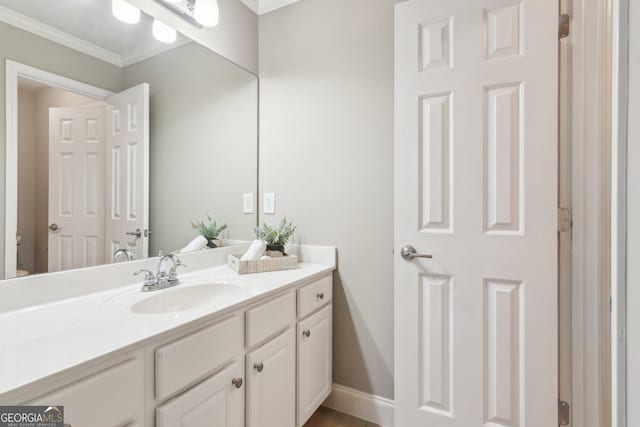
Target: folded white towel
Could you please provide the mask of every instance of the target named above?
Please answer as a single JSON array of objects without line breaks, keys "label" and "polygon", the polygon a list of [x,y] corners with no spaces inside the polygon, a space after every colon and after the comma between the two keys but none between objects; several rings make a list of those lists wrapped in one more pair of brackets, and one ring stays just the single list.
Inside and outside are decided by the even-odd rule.
[{"label": "folded white towel", "polygon": [[247,252],[242,256],[241,260],[245,261],[250,260],[259,260],[264,254],[266,250],[267,246],[265,242],[261,240],[255,240],[250,246]]},{"label": "folded white towel", "polygon": [[201,235],[200,235],[195,238],[185,247],[178,252],[183,253],[187,253],[192,252],[199,251],[203,249],[207,246],[208,242],[206,238]]}]

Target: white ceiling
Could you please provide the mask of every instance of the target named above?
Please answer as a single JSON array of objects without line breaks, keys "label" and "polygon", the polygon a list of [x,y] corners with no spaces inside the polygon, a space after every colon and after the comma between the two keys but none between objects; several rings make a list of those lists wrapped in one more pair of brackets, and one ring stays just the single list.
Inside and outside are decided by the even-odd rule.
[{"label": "white ceiling", "polygon": [[151,32],[152,18],[143,13],[139,24],[125,24],[116,19],[111,12],[111,0],[0,0],[0,21],[19,27],[119,66],[126,66],[144,59],[187,43],[189,39],[179,34],[176,42],[172,44],[164,44],[154,39]]},{"label": "white ceiling", "polygon": [[239,0],[241,1],[256,13],[260,15],[268,13],[275,10],[289,5],[298,2],[302,0]]}]

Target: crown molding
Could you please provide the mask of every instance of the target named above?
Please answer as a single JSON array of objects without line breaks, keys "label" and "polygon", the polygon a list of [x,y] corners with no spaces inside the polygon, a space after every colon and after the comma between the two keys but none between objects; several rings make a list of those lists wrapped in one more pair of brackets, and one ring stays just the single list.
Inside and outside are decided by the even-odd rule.
[{"label": "crown molding", "polygon": [[7,24],[32,33],[62,45],[122,68],[123,63],[122,58],[117,54],[109,50],[100,47],[74,36],[42,23],[5,7],[0,6],[0,21]]},{"label": "crown molding", "polygon": [[169,49],[159,46],[153,49],[142,52],[138,51],[126,56],[118,54],[77,37],[47,25],[41,22],[25,16],[5,7],[0,6],[0,21],[67,47],[93,57],[121,68],[123,68],[191,42],[191,39],[186,39],[182,42],[178,42]]},{"label": "crown molding", "polygon": [[277,9],[282,8],[294,3],[301,1],[302,0],[239,0],[249,8],[255,13],[261,15],[271,12]]},{"label": "crown molding", "polygon": [[258,14],[259,14],[259,0],[240,0],[242,3],[255,13]]},{"label": "crown molding", "polygon": [[282,8],[301,1],[302,0],[259,0],[259,13],[260,15],[268,13],[280,8]]}]

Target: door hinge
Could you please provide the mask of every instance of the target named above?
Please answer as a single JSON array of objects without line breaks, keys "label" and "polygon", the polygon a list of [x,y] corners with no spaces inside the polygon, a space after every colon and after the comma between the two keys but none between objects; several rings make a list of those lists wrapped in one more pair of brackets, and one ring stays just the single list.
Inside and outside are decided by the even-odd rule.
[{"label": "door hinge", "polygon": [[570,413],[571,411],[569,403],[565,401],[560,400],[559,402],[558,411],[558,424],[561,426],[565,426],[570,424]]},{"label": "door hinge", "polygon": [[570,209],[566,208],[558,208],[558,232],[567,232],[571,231],[572,225],[572,215]]},{"label": "door hinge", "polygon": [[562,39],[568,37],[570,33],[570,26],[571,16],[568,14],[562,14],[559,18],[559,26],[558,35],[559,39]]}]

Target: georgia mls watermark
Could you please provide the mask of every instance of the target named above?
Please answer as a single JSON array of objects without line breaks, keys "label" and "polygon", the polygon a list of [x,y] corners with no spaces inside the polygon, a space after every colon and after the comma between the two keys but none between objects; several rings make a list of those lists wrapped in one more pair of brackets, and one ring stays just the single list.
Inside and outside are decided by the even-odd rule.
[{"label": "georgia mls watermark", "polygon": [[0,427],[65,427],[64,420],[64,406],[25,406],[0,406]]}]

